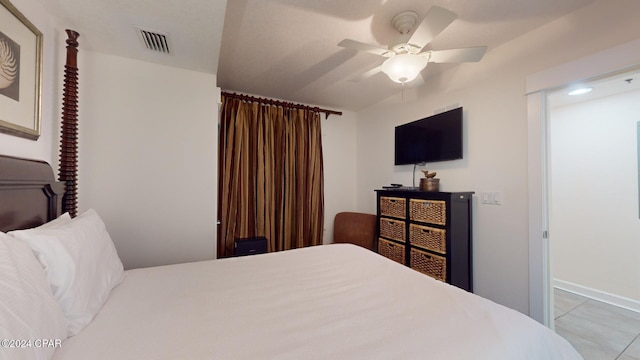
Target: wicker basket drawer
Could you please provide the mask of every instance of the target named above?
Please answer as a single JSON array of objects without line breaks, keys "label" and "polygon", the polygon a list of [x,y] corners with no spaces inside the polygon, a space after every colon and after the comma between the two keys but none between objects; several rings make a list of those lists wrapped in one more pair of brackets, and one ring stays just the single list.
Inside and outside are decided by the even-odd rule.
[{"label": "wicker basket drawer", "polygon": [[380,218],[380,236],[390,239],[396,240],[402,242],[406,242],[406,230],[404,221],[396,220],[385,218]]},{"label": "wicker basket drawer", "polygon": [[443,254],[446,254],[446,230],[414,224],[410,224],[409,237],[409,242],[413,245],[418,246],[425,249]]},{"label": "wicker basket drawer", "polygon": [[446,202],[441,200],[410,199],[410,220],[442,225],[446,225]]},{"label": "wicker basket drawer", "polygon": [[423,273],[441,281],[446,282],[446,258],[441,256],[427,253],[412,247],[410,255],[410,267],[413,269]]},{"label": "wicker basket drawer", "polygon": [[387,216],[399,218],[406,218],[406,198],[389,197],[381,196],[379,200],[380,214],[382,216]]},{"label": "wicker basket drawer", "polygon": [[405,246],[401,244],[394,243],[390,241],[380,238],[378,241],[378,252],[379,254],[397,262],[404,265],[405,263]]}]

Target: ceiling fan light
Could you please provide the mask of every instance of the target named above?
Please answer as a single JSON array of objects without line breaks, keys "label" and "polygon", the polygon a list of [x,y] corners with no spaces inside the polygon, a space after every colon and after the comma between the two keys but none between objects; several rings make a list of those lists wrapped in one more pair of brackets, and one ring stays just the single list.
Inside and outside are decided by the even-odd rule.
[{"label": "ceiling fan light", "polygon": [[413,54],[400,54],[387,59],[382,65],[382,71],[393,81],[399,83],[405,83],[414,80],[423,69],[427,66],[428,60],[426,57],[420,56]]}]

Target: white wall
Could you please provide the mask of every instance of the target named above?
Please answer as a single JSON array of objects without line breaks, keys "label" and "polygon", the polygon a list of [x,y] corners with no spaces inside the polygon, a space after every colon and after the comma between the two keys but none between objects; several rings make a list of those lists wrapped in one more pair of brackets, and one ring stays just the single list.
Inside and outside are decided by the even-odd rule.
[{"label": "white wall", "polygon": [[325,195],[324,199],[325,211],[323,244],[333,243],[333,224],[335,215],[340,212],[347,211],[356,211],[356,165],[356,134],[357,116],[355,112],[343,111],[342,116],[332,115],[326,120],[322,114],[322,140],[324,164],[324,187]]},{"label": "white wall", "polygon": [[[526,231],[527,227],[526,194],[527,173],[526,146],[526,122],[523,118],[525,105],[521,91],[516,91],[521,85],[517,78],[500,77],[477,85],[485,96],[478,96],[477,90],[448,92],[435,91],[419,101],[412,102],[360,114],[358,146],[358,167],[359,211],[375,212],[375,198],[372,190],[388,183],[412,184],[413,166],[393,166],[393,142],[394,126],[432,114],[435,109],[459,102],[464,106],[464,160],[429,164],[425,168],[437,172],[441,191],[475,191],[473,206],[473,248],[474,292],[524,312],[528,310],[527,255]],[[479,205],[477,196],[483,191],[502,191],[504,205]]]},{"label": "white wall", "polygon": [[640,119],[640,91],[636,91],[553,109],[550,114],[551,193],[550,239],[554,279],[563,282],[640,302],[640,228],[638,196],[637,124]]},{"label": "white wall", "polygon": [[47,13],[36,0],[12,0],[13,5],[27,17],[43,34],[43,65],[42,82],[41,121],[40,136],[37,141],[0,133],[0,154],[44,160],[52,164],[57,173],[57,159],[58,131],[61,115],[61,87],[59,82],[62,77],[64,64],[60,59],[64,59],[64,44],[65,34],[56,29],[56,20]]},{"label": "white wall", "polygon": [[217,138],[218,111],[216,79],[214,75],[195,72],[85,51],[79,59],[80,77],[79,134],[80,140],[79,199],[80,211],[94,207],[104,220],[126,268],[141,267],[214,258],[216,250]]},{"label": "white wall", "polygon": [[[397,97],[358,113],[358,210],[366,212],[375,212],[375,200],[372,190],[390,182],[411,184],[411,166],[393,167],[393,126],[432,114],[435,109],[458,103],[463,104],[465,111],[465,151],[463,160],[430,164],[427,168],[438,172],[442,191],[475,191],[477,196],[481,191],[499,191],[503,193],[503,205],[480,205],[476,195],[473,207],[473,222],[474,290],[478,294],[525,313],[529,313],[528,258],[527,146],[527,108],[525,95],[525,79],[527,75],[636,39],[640,29],[640,23],[633,18],[640,9],[640,2],[624,0],[616,2],[616,7],[601,1],[533,31],[500,47],[490,49],[480,63],[459,66],[438,77],[430,77],[423,88],[408,93],[405,88],[404,101]],[[614,21],[615,27],[609,25]]]}]

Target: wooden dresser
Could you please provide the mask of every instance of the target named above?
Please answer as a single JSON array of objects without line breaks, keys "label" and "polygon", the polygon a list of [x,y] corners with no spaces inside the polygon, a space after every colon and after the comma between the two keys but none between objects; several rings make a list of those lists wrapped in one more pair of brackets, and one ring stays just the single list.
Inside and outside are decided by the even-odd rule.
[{"label": "wooden dresser", "polygon": [[382,255],[437,279],[451,284],[472,292],[472,251],[471,202],[473,192],[433,192],[390,189],[392,190],[377,190],[377,252]]}]

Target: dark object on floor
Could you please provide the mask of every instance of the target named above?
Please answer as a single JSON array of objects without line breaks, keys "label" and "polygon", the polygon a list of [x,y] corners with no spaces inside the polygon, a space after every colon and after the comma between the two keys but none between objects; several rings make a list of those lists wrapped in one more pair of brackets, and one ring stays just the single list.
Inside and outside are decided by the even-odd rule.
[{"label": "dark object on floor", "polygon": [[242,256],[258,254],[267,253],[267,241],[266,237],[253,237],[251,238],[236,238],[234,242],[234,256]]}]

